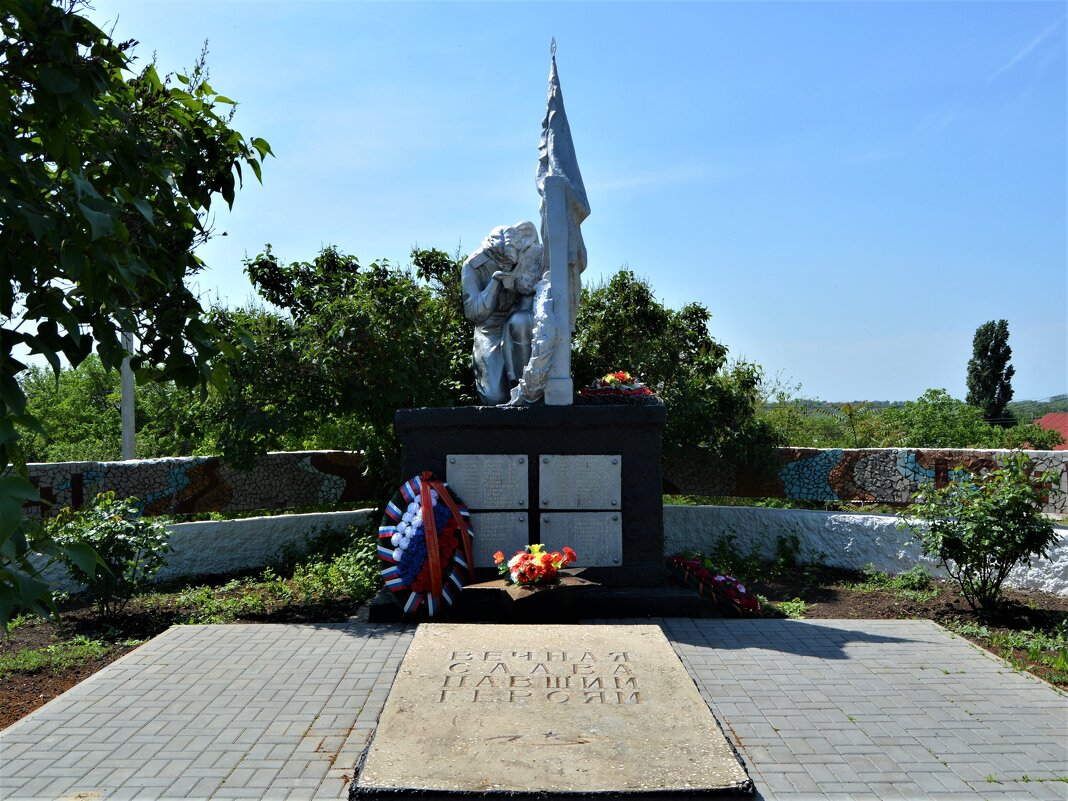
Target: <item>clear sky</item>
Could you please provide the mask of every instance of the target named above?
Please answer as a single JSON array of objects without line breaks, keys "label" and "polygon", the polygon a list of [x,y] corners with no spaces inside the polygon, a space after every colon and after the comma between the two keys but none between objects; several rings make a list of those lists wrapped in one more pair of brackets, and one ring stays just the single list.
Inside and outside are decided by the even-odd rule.
[{"label": "clear sky", "polygon": [[471,252],[492,226],[538,217],[534,174],[553,35],[566,106],[592,211],[583,228],[594,282],[629,264],[673,308],[695,300],[711,309],[711,333],[732,351],[823,400],[905,400],[938,386],[962,398],[973,333],[987,319],[1009,320],[1017,400],[1068,392],[1068,67],[1066,3],[408,3],[95,0],[91,18],[141,42],[136,52],[168,72],[190,66],[207,38],[213,88],[239,102],[235,128],[269,141],[278,157],[264,165],[264,185],[246,184],[231,212],[216,215],[219,236],[200,251],[210,268],[197,278],[202,292],[239,305],[253,295],[241,265],[268,241],[282,260],[307,260],[328,243],[361,258],[407,264],[413,245]]}]

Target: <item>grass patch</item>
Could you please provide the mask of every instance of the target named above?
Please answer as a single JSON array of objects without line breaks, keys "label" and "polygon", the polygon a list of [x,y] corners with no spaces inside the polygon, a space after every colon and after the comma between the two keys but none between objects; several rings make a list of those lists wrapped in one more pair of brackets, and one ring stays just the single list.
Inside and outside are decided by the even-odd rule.
[{"label": "grass patch", "polygon": [[986,625],[969,622],[949,621],[943,624],[947,629],[972,641],[1004,659],[1016,670],[1026,670],[1054,684],[1068,684],[1068,617],[1050,630],[1031,629],[1023,631],[993,628]]},{"label": "grass patch", "polygon": [[[12,674],[29,674],[45,671],[58,672],[85,662],[101,659],[113,648],[115,644],[82,636],[77,636],[70,640],[38,649],[24,649],[0,658],[0,678],[4,678]],[[140,641],[127,640],[118,644],[124,646],[138,645]]]},{"label": "grass patch", "polygon": [[862,570],[863,577],[861,581],[845,585],[847,589],[860,592],[890,591],[897,596],[921,603],[927,602],[938,596],[940,590],[934,578],[924,565],[916,565],[906,572],[893,576],[876,569],[872,563],[867,563]]}]

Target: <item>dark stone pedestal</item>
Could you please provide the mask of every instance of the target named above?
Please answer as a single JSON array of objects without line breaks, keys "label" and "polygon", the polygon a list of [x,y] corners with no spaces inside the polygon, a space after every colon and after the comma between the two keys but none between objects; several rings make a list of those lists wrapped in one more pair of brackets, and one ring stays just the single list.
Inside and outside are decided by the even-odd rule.
[{"label": "dark stone pedestal", "polygon": [[[595,405],[587,406],[506,408],[488,407],[432,408],[398,410],[395,426],[402,445],[402,471],[406,477],[428,470],[447,478],[447,454],[526,455],[528,492],[534,512],[526,516],[529,543],[542,542],[539,496],[539,472],[545,456],[596,455],[620,457],[620,513],[622,520],[622,563],[617,567],[583,565],[581,551],[578,565],[587,568],[582,577],[607,586],[653,586],[663,584],[663,517],[661,463],[661,437],[666,417],[664,406]],[[479,578],[493,578],[497,571],[482,570]],[[575,510],[551,509],[559,513]]]}]

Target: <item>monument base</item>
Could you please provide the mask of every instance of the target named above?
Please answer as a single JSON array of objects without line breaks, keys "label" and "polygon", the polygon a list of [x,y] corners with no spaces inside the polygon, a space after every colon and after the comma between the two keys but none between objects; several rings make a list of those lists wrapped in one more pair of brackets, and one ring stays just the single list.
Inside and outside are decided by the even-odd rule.
[{"label": "monument base", "polygon": [[753,786],[740,759],[658,626],[486,626],[421,624],[402,663],[350,792],[350,799],[453,798],[467,795],[495,799],[565,797],[572,800],[586,798],[661,799],[685,797],[739,797],[752,795]]},{"label": "monument base", "polygon": [[494,577],[492,554],[499,549],[509,556],[528,544],[543,543],[555,551],[567,544],[576,550],[584,578],[609,586],[653,586],[663,584],[663,513],[661,467],[661,436],[666,417],[663,405],[634,406],[623,405],[431,408],[398,410],[395,427],[402,446],[402,468],[405,478],[428,470],[445,479],[471,510],[475,537],[475,563],[483,580]]}]

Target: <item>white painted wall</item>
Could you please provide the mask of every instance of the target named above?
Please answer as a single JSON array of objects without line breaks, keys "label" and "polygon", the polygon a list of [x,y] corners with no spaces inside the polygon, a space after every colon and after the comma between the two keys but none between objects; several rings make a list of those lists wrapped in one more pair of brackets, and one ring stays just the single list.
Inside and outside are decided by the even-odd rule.
[{"label": "white painted wall", "polygon": [[[190,576],[221,574],[261,568],[277,560],[287,548],[303,549],[309,540],[326,530],[340,530],[365,521],[371,510],[363,510],[257,517],[231,520],[182,523],[170,525],[172,551],[156,579],[161,580]],[[61,565],[52,565],[42,574],[54,589],[70,592],[78,589],[78,585],[69,581]]]},{"label": "white painted wall", "polygon": [[[878,569],[895,575],[921,562],[936,574],[942,573],[934,562],[923,555],[918,544],[909,542],[909,532],[898,530],[895,516],[743,507],[699,506],[666,506],[664,510],[665,555],[690,550],[709,551],[719,539],[733,533],[740,549],[747,553],[755,549],[771,557],[779,535],[797,534],[803,560],[856,569],[870,562]],[[261,568],[276,560],[286,547],[301,548],[309,538],[326,528],[339,529],[365,521],[371,510],[246,518],[237,520],[172,524],[173,549],[158,579],[226,573]],[[1024,589],[1035,589],[1068,596],[1068,528],[1057,527],[1058,540],[1049,559],[1036,559],[1030,568],[1018,568],[1009,575],[1008,584]],[[52,566],[44,574],[56,589],[75,590],[60,566]]]},{"label": "white painted wall", "polygon": [[[746,553],[756,549],[766,556],[772,556],[778,536],[794,534],[799,537],[802,560],[855,569],[871,563],[879,570],[892,574],[904,572],[918,563],[924,564],[936,575],[944,573],[935,562],[924,556],[918,543],[910,543],[910,533],[897,528],[896,516],[745,507],[697,506],[664,506],[665,552],[671,554],[689,550],[709,551],[722,537],[733,534],[740,549]],[[1051,559],[1035,559],[1030,567],[1017,567],[1008,577],[1007,584],[1023,589],[1033,589],[1068,596],[1068,528],[1058,526],[1058,540],[1051,550]]]}]

